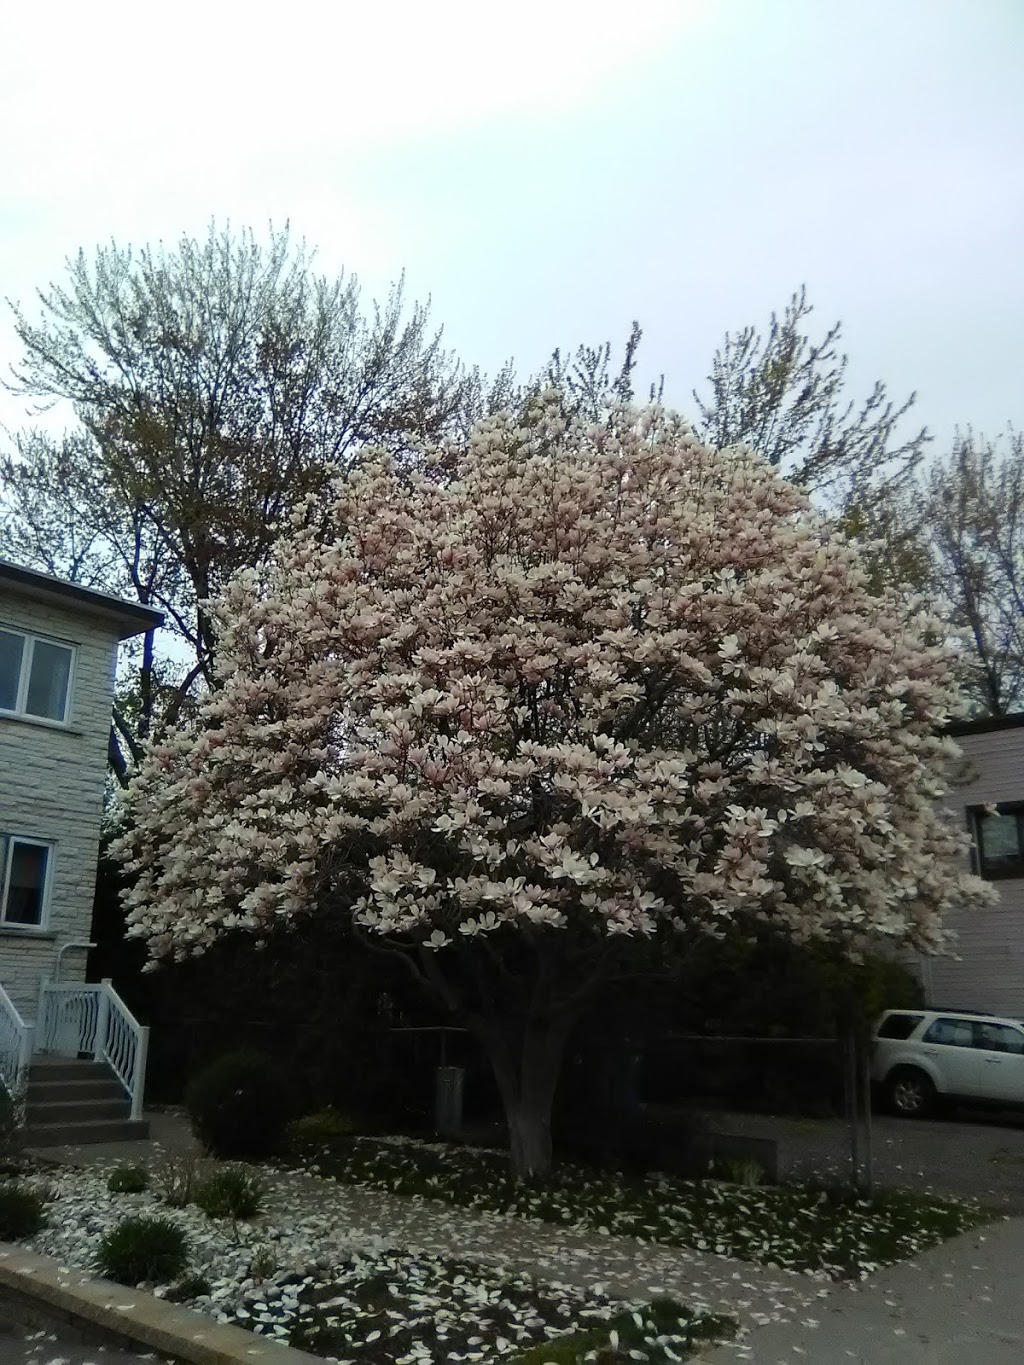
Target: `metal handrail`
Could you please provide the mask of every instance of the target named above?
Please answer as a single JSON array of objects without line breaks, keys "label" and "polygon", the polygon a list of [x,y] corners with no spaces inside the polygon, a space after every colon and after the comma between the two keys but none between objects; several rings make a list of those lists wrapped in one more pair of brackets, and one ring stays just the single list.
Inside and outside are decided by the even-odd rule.
[{"label": "metal handrail", "polygon": [[7,992],[0,985],[0,1080],[13,1099],[19,1092],[22,1078],[27,1071],[31,1057],[33,1028],[25,1022]]},{"label": "metal handrail", "polygon": [[142,1113],[149,1030],[135,1019],[108,978],[98,983],[69,983],[44,980],[41,985],[38,1036],[40,1051],[60,1052],[63,1048],[76,1056],[86,1052],[109,1066],[131,1101],[131,1119],[139,1119]]},{"label": "metal handrail", "polygon": [[127,1091],[132,1101],[131,1119],[141,1118],[144,1094],[144,1084],[148,1050],[149,1028],[139,1024],[114,988],[110,978],[101,981],[106,1005],[101,1054]]}]

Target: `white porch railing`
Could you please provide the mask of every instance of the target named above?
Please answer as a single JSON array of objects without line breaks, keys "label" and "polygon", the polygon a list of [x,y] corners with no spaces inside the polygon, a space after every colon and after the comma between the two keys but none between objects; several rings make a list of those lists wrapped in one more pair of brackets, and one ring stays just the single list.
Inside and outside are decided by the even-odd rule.
[{"label": "white porch railing", "polygon": [[137,1022],[107,978],[99,983],[56,982],[45,979],[41,983],[39,1008],[35,1032],[35,1051],[46,1055],[76,1058],[86,1055],[109,1065],[131,1100],[131,1118],[138,1119],[142,1113],[149,1030]]},{"label": "white porch railing", "polygon": [[22,1080],[26,1074],[32,1052],[33,1026],[26,1024],[5,990],[0,985],[0,1080],[12,1098],[16,1100],[20,1092]]}]

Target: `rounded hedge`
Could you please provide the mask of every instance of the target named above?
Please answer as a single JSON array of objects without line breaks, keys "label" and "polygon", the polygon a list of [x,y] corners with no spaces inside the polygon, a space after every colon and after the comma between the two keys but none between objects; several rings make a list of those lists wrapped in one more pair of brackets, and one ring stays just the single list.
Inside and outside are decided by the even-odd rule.
[{"label": "rounded hedge", "polygon": [[221,1056],[196,1075],[187,1089],[186,1104],[194,1133],[209,1152],[218,1157],[239,1158],[268,1156],[279,1150],[290,1115],[289,1093],[284,1077],[270,1058],[256,1052],[235,1052]]}]

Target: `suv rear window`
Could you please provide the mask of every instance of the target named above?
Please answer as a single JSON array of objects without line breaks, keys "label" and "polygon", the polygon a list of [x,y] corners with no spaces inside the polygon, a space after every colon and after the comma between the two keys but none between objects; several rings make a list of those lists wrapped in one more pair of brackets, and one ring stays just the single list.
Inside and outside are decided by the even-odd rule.
[{"label": "suv rear window", "polygon": [[974,1047],[974,1029],[972,1021],[967,1020],[943,1017],[935,1020],[926,1031],[922,1041],[947,1046],[970,1048]]},{"label": "suv rear window", "polygon": [[907,1040],[923,1018],[923,1014],[911,1014],[897,1013],[890,1015],[883,1020],[878,1030],[877,1037],[882,1038],[900,1040]]}]

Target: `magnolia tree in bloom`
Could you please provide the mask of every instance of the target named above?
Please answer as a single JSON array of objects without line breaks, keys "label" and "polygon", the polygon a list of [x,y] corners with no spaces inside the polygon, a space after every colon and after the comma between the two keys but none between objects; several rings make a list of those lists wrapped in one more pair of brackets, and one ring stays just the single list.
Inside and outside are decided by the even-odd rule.
[{"label": "magnolia tree in bloom", "polygon": [[565,420],[556,393],[545,394],[525,418],[504,414],[479,423],[462,449],[441,451],[415,471],[375,457],[282,536],[265,572],[242,571],[213,608],[220,641],[220,680],[198,719],[154,745],[132,785],[120,854],[135,877],[129,919],[156,961],[199,953],[228,930],[254,933],[310,912],[348,914],[361,936],[404,955],[414,973],[485,1045],[504,1101],[516,1170],[538,1174],[551,1163],[550,1112],[566,1037],[592,991],[631,968],[636,943],[683,928],[717,934],[733,923],[766,924],[794,938],[941,948],[943,910],[983,898],[982,885],[962,872],[963,839],[936,807],[955,748],[936,734],[953,704],[944,635],[923,611],[871,593],[856,552],[810,512],[805,498],[752,453],[702,448],[682,420],[656,409],[619,411],[601,427]]}]

